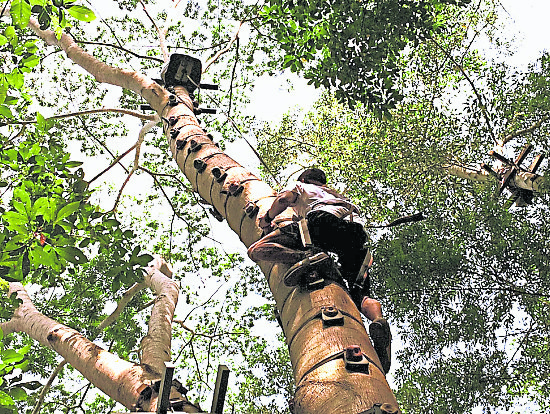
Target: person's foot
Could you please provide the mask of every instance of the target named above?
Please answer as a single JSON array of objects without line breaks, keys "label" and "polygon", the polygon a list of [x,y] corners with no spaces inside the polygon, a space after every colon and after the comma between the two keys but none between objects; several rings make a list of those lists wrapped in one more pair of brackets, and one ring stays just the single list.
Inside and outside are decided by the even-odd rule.
[{"label": "person's foot", "polygon": [[389,325],[386,319],[379,317],[374,320],[369,326],[369,334],[373,344],[373,346],[377,354],[385,374],[389,371],[391,364],[391,334]]},{"label": "person's foot", "polygon": [[284,276],[283,279],[284,284],[289,287],[293,287],[298,285],[302,279],[305,273],[313,268],[316,268],[324,264],[328,264],[330,258],[327,253],[320,251],[322,252],[310,252],[306,258],[291,266]]}]

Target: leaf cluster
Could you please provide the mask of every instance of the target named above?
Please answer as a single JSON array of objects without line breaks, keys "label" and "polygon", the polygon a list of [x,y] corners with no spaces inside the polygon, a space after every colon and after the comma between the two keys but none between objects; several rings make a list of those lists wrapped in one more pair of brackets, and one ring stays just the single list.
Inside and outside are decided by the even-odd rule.
[{"label": "leaf cluster", "polygon": [[387,114],[404,96],[396,85],[398,76],[402,69],[399,65],[398,56],[408,46],[414,47],[445,26],[445,13],[449,6],[465,7],[470,1],[442,1],[436,0],[408,1],[381,0],[342,2],[338,1],[294,0],[269,0],[261,14],[285,54],[282,68],[289,68],[294,72],[303,73],[305,78],[316,87],[323,86],[334,91],[338,100],[352,106],[360,102],[380,114]]},{"label": "leaf cluster", "polygon": [[26,356],[30,350],[31,346],[27,345],[20,347],[15,347],[10,344],[11,341],[3,335],[1,328],[0,330],[0,412],[8,414],[17,414],[18,410],[15,402],[27,400],[28,395],[28,391],[34,391],[42,385],[38,382],[33,380],[29,381],[23,378],[23,372],[27,371],[29,363]]}]

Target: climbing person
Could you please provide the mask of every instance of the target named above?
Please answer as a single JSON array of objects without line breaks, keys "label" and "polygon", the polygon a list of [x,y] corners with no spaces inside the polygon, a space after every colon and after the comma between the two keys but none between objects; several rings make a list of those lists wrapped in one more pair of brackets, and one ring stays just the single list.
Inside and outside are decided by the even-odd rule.
[{"label": "climbing person", "polygon": [[[380,303],[376,300],[362,294],[367,291],[356,284],[364,277],[358,274],[369,250],[364,247],[367,237],[362,224],[357,221],[359,209],[345,197],[327,186],[326,174],[321,170],[316,168],[309,168],[302,173],[293,187],[279,193],[271,206],[259,220],[259,225],[266,235],[249,247],[248,255],[255,262],[263,261],[287,264],[292,265],[283,277],[284,285],[295,286],[303,282],[303,277],[312,269],[330,269],[335,266],[327,252],[335,253],[338,257],[340,275],[347,283],[351,296],[359,309],[370,321],[369,332],[385,373],[389,371],[391,360],[390,344],[391,334],[387,320],[383,318]],[[313,246],[307,249],[302,242],[298,220],[305,218]],[[293,210],[295,220],[282,219],[277,217],[289,207]]]}]

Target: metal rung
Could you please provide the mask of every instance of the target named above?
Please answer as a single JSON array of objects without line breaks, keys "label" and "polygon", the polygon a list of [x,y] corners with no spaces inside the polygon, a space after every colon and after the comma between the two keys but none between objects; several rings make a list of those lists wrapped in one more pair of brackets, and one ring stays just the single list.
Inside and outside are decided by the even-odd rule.
[{"label": "metal rung", "polygon": [[300,234],[303,246],[306,248],[310,248],[312,245],[312,243],[309,231],[307,224],[307,220],[304,218],[299,221],[298,222]]}]

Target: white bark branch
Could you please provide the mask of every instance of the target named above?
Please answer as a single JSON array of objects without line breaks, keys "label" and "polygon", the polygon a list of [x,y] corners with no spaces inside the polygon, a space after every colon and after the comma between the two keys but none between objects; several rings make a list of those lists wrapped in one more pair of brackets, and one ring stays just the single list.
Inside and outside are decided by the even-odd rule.
[{"label": "white bark branch", "polygon": [[11,320],[0,326],[5,333],[24,332],[43,345],[51,348],[64,358],[88,380],[112,398],[132,410],[139,408],[141,392],[154,382],[160,378],[160,374],[147,369],[139,365],[123,360],[98,346],[75,330],[59,323],[45,316],[36,309],[23,286],[19,283],[10,283],[10,294],[15,293],[22,303],[15,312]]},{"label": "white bark branch", "polygon": [[171,279],[172,273],[167,264],[163,259],[157,258],[150,265],[145,276],[145,282],[157,296],[151,312],[148,334],[141,340],[141,363],[146,364],[161,372],[164,370],[164,361],[171,361],[171,342],[172,322],[179,295],[179,287],[177,283]]},{"label": "white bark branch", "polygon": [[170,361],[171,323],[179,292],[176,282],[169,278],[173,275],[166,262],[161,259],[156,259],[149,266],[144,283],[134,285],[127,293],[111,317],[106,319],[99,327],[104,327],[114,319],[133,295],[147,284],[159,297],[153,309],[149,325],[149,331],[142,344],[143,355],[141,365],[125,361],[98,346],[76,331],[45,316],[36,309],[22,284],[18,283],[10,283],[10,295],[15,293],[22,302],[15,312],[11,320],[0,325],[5,334],[16,332],[24,332],[43,345],[53,349],[92,383],[112,398],[132,410],[140,408],[149,408],[156,405],[156,400],[143,401],[140,394],[154,382],[160,380],[164,367],[164,361]]},{"label": "white bark branch", "polygon": [[91,74],[99,83],[107,83],[133,91],[143,97],[151,106],[156,112],[160,114],[168,101],[168,92],[154,81],[142,74],[133,71],[116,68],[101,61],[92,56],[79,47],[71,36],[64,32],[58,40],[56,34],[50,30],[41,30],[36,19],[30,18],[29,27],[43,40],[49,45],[56,46],[62,49],[66,54],[68,58]]},{"label": "white bark branch", "polygon": [[457,177],[474,181],[484,182],[489,180],[491,176],[487,173],[483,171],[476,171],[462,166],[456,165],[450,165],[442,168],[449,174]]}]

